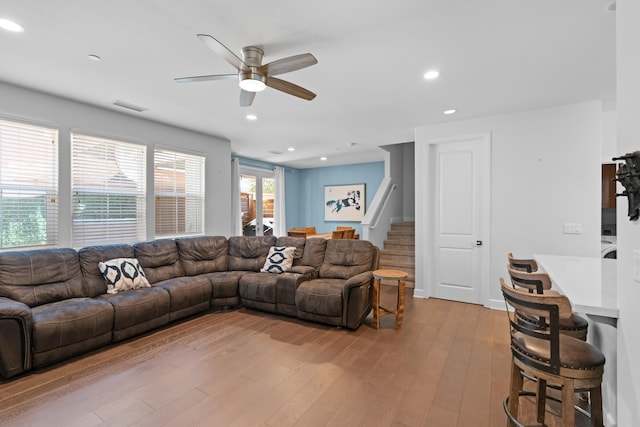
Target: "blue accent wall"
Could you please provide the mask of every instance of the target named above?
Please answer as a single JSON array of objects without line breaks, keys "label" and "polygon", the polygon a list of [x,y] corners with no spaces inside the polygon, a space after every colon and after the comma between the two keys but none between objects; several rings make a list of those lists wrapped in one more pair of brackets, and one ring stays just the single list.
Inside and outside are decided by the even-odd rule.
[{"label": "blue accent wall", "polygon": [[[315,226],[318,233],[334,231],[337,225],[346,225],[354,227],[357,233],[362,234],[360,222],[348,222],[324,221],[324,185],[356,184],[365,183],[365,205],[367,210],[378,188],[384,177],[384,162],[357,164],[307,169],[297,169],[285,167],[285,177],[286,229],[297,227],[306,227]],[[239,157],[241,166],[248,166],[271,170],[276,165],[258,160]]]},{"label": "blue accent wall", "polygon": [[287,171],[286,188],[287,229],[295,227],[304,227],[315,226],[318,232],[330,232],[340,225],[354,226],[356,233],[362,234],[360,222],[348,222],[324,221],[324,185],[356,184],[361,183],[366,184],[365,191],[365,204],[367,210],[384,176],[384,162],[368,163],[347,165]]}]

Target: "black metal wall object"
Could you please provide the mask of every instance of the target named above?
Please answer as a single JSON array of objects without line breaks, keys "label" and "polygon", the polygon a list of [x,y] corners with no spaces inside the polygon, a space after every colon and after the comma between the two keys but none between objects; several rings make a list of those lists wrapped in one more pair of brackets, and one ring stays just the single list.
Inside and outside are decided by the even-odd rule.
[{"label": "black metal wall object", "polygon": [[619,164],[616,173],[616,181],[618,181],[624,186],[625,190],[621,193],[616,194],[616,196],[624,196],[628,197],[628,215],[631,221],[637,220],[640,216],[640,151],[636,151],[619,157],[614,157],[612,161],[623,161],[624,163]]}]

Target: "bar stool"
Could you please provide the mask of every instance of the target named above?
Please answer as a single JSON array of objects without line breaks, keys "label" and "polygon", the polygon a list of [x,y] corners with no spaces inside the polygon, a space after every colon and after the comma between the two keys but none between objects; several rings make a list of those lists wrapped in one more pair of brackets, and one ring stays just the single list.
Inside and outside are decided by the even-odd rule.
[{"label": "bar stool", "polygon": [[[380,317],[388,314],[392,314],[396,316],[396,330],[401,329],[403,318],[405,294],[405,279],[408,275],[408,273],[399,270],[387,269],[373,270],[374,284],[374,292],[373,311],[375,328],[379,330]],[[395,310],[385,308],[380,305],[380,282],[384,279],[388,279],[392,280],[397,279],[398,283],[397,302]]]},{"label": "bar stool", "polygon": [[[559,295],[556,291],[552,290],[551,280],[548,274],[544,272],[536,272],[528,273],[524,271],[515,269],[510,265],[506,266],[514,288],[522,288],[527,289],[529,293]],[[560,334],[567,335],[586,341],[588,329],[588,321],[583,317],[576,313],[572,312],[570,317],[561,319],[559,324]],[[527,316],[522,313],[518,313],[518,320],[532,328],[546,328],[545,322],[545,318]]]},{"label": "bar stool", "polygon": [[509,263],[514,269],[522,270],[530,273],[538,271],[538,267],[537,263],[535,259],[518,259],[514,258],[512,253],[510,251],[507,255]]},{"label": "bar stool", "polygon": [[605,361],[604,355],[594,346],[575,338],[560,334],[559,327],[560,319],[571,317],[571,308],[569,300],[562,294],[541,294],[529,293],[521,289],[514,289],[506,284],[501,277],[500,282],[505,302],[518,312],[547,319],[549,327],[544,330],[534,330],[521,325],[508,310],[510,327],[512,360],[511,375],[509,396],[505,400],[503,406],[508,418],[507,426],[515,425],[522,426],[518,419],[519,396],[532,394],[523,391],[523,374],[537,379],[536,404],[536,417],[538,423],[544,424],[547,382],[561,386],[563,427],[574,427],[575,422],[574,403],[574,395],[576,389],[585,390],[590,394],[591,408],[590,414],[592,427],[603,427],[603,421],[601,385]]}]

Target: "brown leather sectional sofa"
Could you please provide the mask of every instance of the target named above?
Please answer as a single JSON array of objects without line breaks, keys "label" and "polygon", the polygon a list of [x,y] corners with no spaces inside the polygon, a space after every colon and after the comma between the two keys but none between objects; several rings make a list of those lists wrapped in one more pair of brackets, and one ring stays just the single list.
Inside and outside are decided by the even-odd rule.
[{"label": "brown leather sectional sofa", "polygon": [[[7,378],[66,359],[108,344],[126,339],[196,313],[218,308],[242,306],[356,330],[372,308],[372,273],[379,265],[379,249],[367,241],[310,239],[287,237],[240,237],[204,236],[191,238],[163,239],[131,245],[123,244],[86,247],[77,251],[70,248],[4,252],[0,254],[0,377]],[[117,258],[137,258],[151,286],[110,294],[97,264]],[[272,246],[296,246],[293,265],[287,272],[278,274],[260,271]]]}]

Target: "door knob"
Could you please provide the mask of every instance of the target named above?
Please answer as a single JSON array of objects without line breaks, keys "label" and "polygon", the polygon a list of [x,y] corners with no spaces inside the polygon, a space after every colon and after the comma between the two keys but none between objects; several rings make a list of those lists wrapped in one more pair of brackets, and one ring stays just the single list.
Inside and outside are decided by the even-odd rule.
[{"label": "door knob", "polygon": [[475,245],[478,246],[482,246],[483,243],[482,240],[476,240],[476,241]]}]

